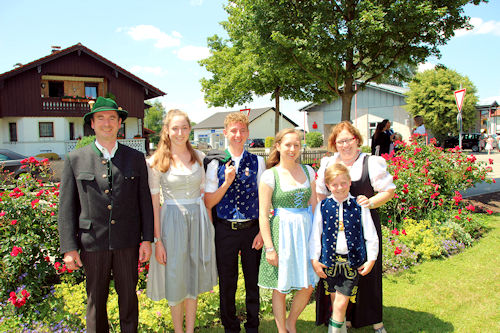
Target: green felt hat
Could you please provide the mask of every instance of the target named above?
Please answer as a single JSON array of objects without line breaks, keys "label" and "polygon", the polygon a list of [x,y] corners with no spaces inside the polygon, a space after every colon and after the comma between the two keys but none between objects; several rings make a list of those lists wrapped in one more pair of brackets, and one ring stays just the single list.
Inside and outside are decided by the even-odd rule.
[{"label": "green felt hat", "polygon": [[106,111],[116,111],[123,122],[128,117],[128,112],[118,107],[117,103],[113,99],[109,98],[102,97],[98,97],[92,108],[90,112],[84,115],[84,122],[89,124],[92,115],[97,112]]}]

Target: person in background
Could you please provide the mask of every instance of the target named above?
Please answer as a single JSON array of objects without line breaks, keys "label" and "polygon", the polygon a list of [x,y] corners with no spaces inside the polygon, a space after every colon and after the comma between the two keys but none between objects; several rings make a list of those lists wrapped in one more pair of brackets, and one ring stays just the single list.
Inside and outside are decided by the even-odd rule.
[{"label": "person in background", "polygon": [[210,211],[214,206],[216,213],[212,217],[215,227],[215,241],[220,294],[220,309],[222,325],[227,333],[240,332],[240,321],[236,315],[235,295],[238,281],[238,261],[240,257],[245,282],[246,300],[246,316],[245,331],[251,333],[257,333],[259,325],[259,289],[257,283],[261,251],[263,243],[259,228],[258,184],[266,165],[263,158],[250,153],[243,148],[249,136],[248,126],[249,122],[248,117],[239,111],[227,115],[224,122],[224,134],[229,143],[225,158],[222,163],[218,159],[214,159],[208,164],[206,174],[207,178],[205,200],[206,206]]},{"label": "person in background", "polygon": [[388,120],[384,120],[378,123],[374,134],[372,137],[372,143],[371,147],[372,151],[372,155],[380,156],[384,154],[389,154],[391,141],[391,138],[389,134],[387,134],[387,129],[388,123],[390,127],[390,123]]},{"label": "person in background", "polygon": [[360,275],[364,276],[371,272],[378,255],[379,240],[369,209],[360,206],[349,192],[351,182],[348,168],[341,163],[334,163],[325,170],[325,184],[332,194],[318,204],[315,210],[313,228],[309,243],[312,265],[317,275],[324,280],[326,290],[330,293],[333,311],[330,320],[328,332],[346,332],[345,314],[350,298],[354,294]]},{"label": "person in background", "polygon": [[414,121],[416,126],[412,129],[412,135],[418,134],[419,135],[426,135],[427,133],[424,123],[423,117],[418,115],[414,117]]},{"label": "person in background", "polygon": [[86,276],[87,306],[86,322],[88,332],[109,332],[109,326],[106,307],[111,276],[119,298],[120,332],[137,332],[138,320],[138,301],[136,291],[138,279],[138,262],[147,262],[151,255],[151,243],[153,239],[153,212],[148,181],[148,174],[144,155],[138,151],[117,142],[117,135],[122,123],[127,118],[128,112],[119,108],[113,99],[98,97],[90,112],[84,115],[84,121],[94,129],[96,138],[95,142],[71,152],[66,156],[60,187],[60,201],[58,221],[61,251],[64,255],[64,261],[68,270],[76,270],[83,266]]},{"label": "person in background", "polygon": [[[380,219],[376,209],[394,197],[395,186],[392,177],[387,170],[387,165],[384,158],[376,156],[369,156],[359,151],[364,140],[358,130],[348,121],[343,121],[333,128],[328,140],[328,148],[336,154],[329,157],[324,157],[321,162],[316,183],[316,189],[318,201],[325,199],[329,193],[324,180],[326,168],[333,163],[339,162],[348,167],[352,182],[350,192],[361,206],[370,208],[371,215],[377,232],[378,238],[382,240]],[[353,327],[360,327],[372,324],[374,329],[377,333],[385,332],[382,317],[382,255],[381,242],[379,242],[379,248],[377,260],[371,272],[359,280],[355,303],[350,303],[347,312],[347,324],[351,323]],[[316,293],[317,297],[317,324],[329,323],[330,313],[324,310],[324,300],[320,299],[325,295],[321,291]],[[317,284],[320,288],[322,283]]]},{"label": "person in background", "polygon": [[[150,265],[147,284],[147,295],[153,300],[167,299],[171,312],[175,332],[183,332],[184,316],[186,332],[194,332],[197,307],[197,298],[199,294],[210,291],[217,283],[217,277],[213,225],[209,219],[203,200],[204,180],[203,153],[192,148],[189,141],[191,126],[187,114],[179,110],[170,110],[165,117],[157,150],[148,161],[149,180],[153,205],[155,242],[154,250],[155,260]],[[160,201],[160,188],[162,197]]]}]

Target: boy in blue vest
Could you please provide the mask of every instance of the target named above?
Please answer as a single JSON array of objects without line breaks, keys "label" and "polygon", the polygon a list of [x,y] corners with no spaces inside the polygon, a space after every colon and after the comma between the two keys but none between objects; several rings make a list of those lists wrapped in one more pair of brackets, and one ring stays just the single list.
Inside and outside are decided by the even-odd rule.
[{"label": "boy in blue vest", "polygon": [[263,158],[250,153],[243,149],[249,134],[248,126],[249,122],[247,116],[240,112],[235,112],[226,116],[224,123],[224,134],[230,146],[226,150],[226,157],[220,161],[215,159],[208,164],[206,172],[205,199],[206,206],[209,211],[215,206],[216,214],[212,214],[215,230],[215,237],[216,255],[219,278],[221,320],[226,333],[240,332],[240,322],[236,314],[235,299],[238,277],[238,256],[240,255],[245,282],[246,296],[246,315],[245,331],[258,333],[259,319],[259,289],[257,285],[260,259],[263,242],[259,229],[258,194],[257,190],[260,177],[265,168],[265,163]]},{"label": "boy in blue vest", "polygon": [[378,244],[379,240],[368,208],[361,207],[353,196],[349,193],[351,182],[348,168],[342,164],[336,163],[329,166],[325,172],[325,183],[332,194],[318,204],[315,211],[312,231],[309,243],[312,266],[319,277],[323,279],[326,291],[330,293],[333,311],[330,319],[328,332],[346,332],[345,316],[350,297],[355,295],[355,288],[359,279],[359,275],[363,276],[369,273],[375,263],[378,253]]}]

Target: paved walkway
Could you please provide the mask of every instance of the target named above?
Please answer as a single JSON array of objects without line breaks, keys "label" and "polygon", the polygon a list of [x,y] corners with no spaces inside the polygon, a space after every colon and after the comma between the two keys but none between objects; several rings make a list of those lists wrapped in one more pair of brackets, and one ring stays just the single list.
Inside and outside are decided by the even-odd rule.
[{"label": "paved walkway", "polygon": [[498,192],[500,198],[500,152],[494,152],[489,155],[486,153],[474,153],[474,156],[476,156],[477,160],[486,162],[489,166],[489,159],[493,159],[492,171],[488,177],[495,179],[496,183],[490,183],[492,184],[484,183],[476,184],[474,187],[462,192],[462,195],[465,197],[475,196],[487,193],[491,193]]}]

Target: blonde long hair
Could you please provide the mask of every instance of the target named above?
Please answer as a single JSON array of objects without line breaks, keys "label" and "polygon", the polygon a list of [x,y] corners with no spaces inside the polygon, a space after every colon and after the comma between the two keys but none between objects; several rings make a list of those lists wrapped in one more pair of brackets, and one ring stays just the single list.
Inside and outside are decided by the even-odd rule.
[{"label": "blonde long hair", "polygon": [[[191,130],[191,125],[190,120],[187,114],[182,111],[177,109],[169,110],[164,118],[160,138],[157,149],[153,155],[152,167],[163,173],[167,172],[169,169],[173,160],[172,161],[171,142],[168,133],[170,123],[175,116],[180,116],[184,117],[188,124]],[[201,161],[198,155],[191,145],[188,139],[186,146],[191,156],[190,162],[193,163],[197,162],[201,165]]]},{"label": "blonde long hair", "polygon": [[277,146],[280,145],[282,140],[285,135],[293,133],[297,134],[298,138],[299,136],[299,141],[301,138],[301,133],[298,131],[292,128],[287,128],[280,131],[276,134],[275,141],[272,150],[269,155],[266,162],[266,166],[268,169],[271,168],[276,165],[280,162],[280,153],[277,149]]}]

